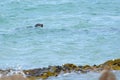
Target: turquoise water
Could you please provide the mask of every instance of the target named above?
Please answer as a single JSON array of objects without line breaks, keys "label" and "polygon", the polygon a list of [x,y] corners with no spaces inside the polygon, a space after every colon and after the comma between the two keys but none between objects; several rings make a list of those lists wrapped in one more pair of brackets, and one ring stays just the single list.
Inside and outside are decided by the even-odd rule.
[{"label": "turquoise water", "polygon": [[[100,64],[108,60],[113,59],[120,58],[120,4],[120,0],[94,0],[96,1],[88,0],[34,0],[0,0],[0,68],[16,67],[18,66],[24,69],[27,69],[41,67],[45,67],[51,65],[61,65],[65,63],[73,63],[79,65],[83,65],[87,64],[91,65],[96,64]],[[35,23],[43,23],[45,27],[41,28],[34,28]],[[34,26],[31,28],[27,27],[29,26]],[[59,79],[62,80],[64,79]],[[82,79],[85,80],[87,79]]]}]

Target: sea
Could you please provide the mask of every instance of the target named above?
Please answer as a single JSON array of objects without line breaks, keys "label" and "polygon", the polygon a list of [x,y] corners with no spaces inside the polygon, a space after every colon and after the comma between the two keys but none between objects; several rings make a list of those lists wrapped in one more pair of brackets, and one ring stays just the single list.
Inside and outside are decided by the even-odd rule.
[{"label": "sea", "polygon": [[[94,65],[94,64],[98,65],[103,63],[107,61],[108,60],[116,59],[120,58],[120,0],[0,0],[0,69],[15,68],[28,69],[41,68],[46,67],[50,65],[54,66],[55,65],[60,65],[68,63],[70,63],[78,65]],[[56,78],[51,78],[48,80],[98,80],[98,78],[99,74],[97,73],[78,74],[74,73],[71,73],[66,75],[62,75]],[[118,80],[120,80],[120,73],[119,71],[115,71],[116,76],[117,74]],[[37,23],[43,24],[43,28],[39,27],[35,27],[35,24],[39,24]]]}]

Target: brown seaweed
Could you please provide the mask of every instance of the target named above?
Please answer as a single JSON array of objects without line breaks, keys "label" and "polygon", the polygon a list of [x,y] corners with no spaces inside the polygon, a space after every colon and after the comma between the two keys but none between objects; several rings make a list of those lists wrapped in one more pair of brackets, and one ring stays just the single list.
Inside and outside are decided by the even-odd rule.
[{"label": "brown seaweed", "polygon": [[[114,70],[120,70],[120,59],[115,59],[113,60],[109,60],[102,64],[98,65],[92,65],[94,66],[86,65],[82,66],[69,63],[65,64],[64,64],[61,66],[51,66],[40,68],[25,70],[23,70],[23,72],[28,79],[29,80],[35,80],[36,78],[40,78],[44,80],[45,79],[46,79],[51,76],[57,76],[62,73],[62,74],[67,73],[75,72],[86,73],[91,71],[95,71],[98,72],[102,71],[104,66],[107,65],[111,67],[113,71]],[[8,70],[0,70],[0,73],[3,75],[7,75],[11,70],[10,69]]]}]

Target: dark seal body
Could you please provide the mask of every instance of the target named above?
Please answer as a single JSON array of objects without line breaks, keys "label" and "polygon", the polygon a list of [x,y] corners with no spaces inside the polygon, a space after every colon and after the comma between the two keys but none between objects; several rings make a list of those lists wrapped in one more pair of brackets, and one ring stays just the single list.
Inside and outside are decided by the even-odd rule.
[{"label": "dark seal body", "polygon": [[37,23],[39,24],[35,24],[35,27],[43,27],[43,24]]}]

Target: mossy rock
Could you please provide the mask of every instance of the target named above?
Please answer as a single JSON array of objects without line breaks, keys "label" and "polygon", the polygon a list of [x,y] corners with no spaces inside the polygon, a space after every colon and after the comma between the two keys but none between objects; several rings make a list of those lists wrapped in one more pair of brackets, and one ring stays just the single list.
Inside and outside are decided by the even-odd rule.
[{"label": "mossy rock", "polygon": [[83,65],[83,69],[91,69],[93,68],[89,65],[85,65],[84,67]]},{"label": "mossy rock", "polygon": [[112,60],[109,60],[106,62],[100,65],[103,65],[101,66],[107,65],[112,66],[110,67],[114,70],[120,70],[120,59],[116,59]]},{"label": "mossy rock", "polygon": [[55,73],[48,71],[49,72],[45,72],[39,76],[40,78],[45,79],[46,79],[51,76],[55,76]]},{"label": "mossy rock", "polygon": [[36,69],[24,70],[23,71],[26,75],[35,76],[35,74],[40,72],[41,71],[40,67],[39,69]]},{"label": "mossy rock", "polygon": [[77,68],[78,67],[74,64],[71,64],[67,63],[69,64],[64,64],[63,67],[73,69]]},{"label": "mossy rock", "polygon": [[37,77],[36,77],[30,76],[32,77],[28,77],[27,80],[37,80]]},{"label": "mossy rock", "polygon": [[36,80],[38,78],[42,78],[40,79],[44,80],[51,76],[56,76],[60,74],[60,72],[64,71],[62,72],[66,73],[74,71],[77,71],[75,72],[80,71],[83,73],[86,73],[87,71],[91,71],[95,69],[98,70],[100,69],[101,71],[103,69],[105,65],[107,65],[112,66],[110,67],[114,70],[120,70],[120,59],[115,59],[113,60],[109,60],[104,63],[103,64],[90,66],[90,65],[81,66],[77,66],[74,64],[72,64],[68,63],[61,66],[50,66],[46,68],[42,68],[27,70],[23,70],[23,71],[26,75],[30,75],[28,76],[29,80]]},{"label": "mossy rock", "polygon": [[92,71],[97,71],[97,66],[94,66],[86,65],[84,66],[83,66],[81,71],[82,73],[86,73]]},{"label": "mossy rock", "polygon": [[55,72],[57,69],[57,67],[55,66],[50,66],[49,69],[50,72]]}]

